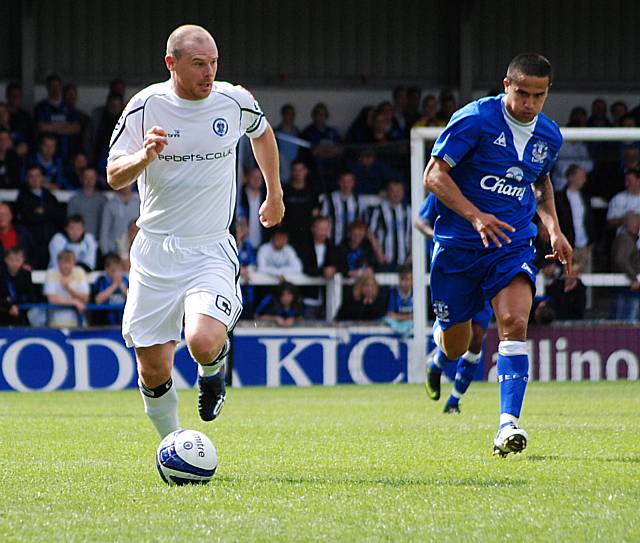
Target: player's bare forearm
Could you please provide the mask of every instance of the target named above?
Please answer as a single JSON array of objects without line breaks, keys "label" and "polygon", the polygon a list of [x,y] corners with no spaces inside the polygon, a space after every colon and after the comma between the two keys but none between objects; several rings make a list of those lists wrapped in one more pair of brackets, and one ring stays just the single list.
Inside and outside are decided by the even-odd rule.
[{"label": "player's bare forearm", "polygon": [[555,206],[552,183],[548,175],[537,179],[534,184],[537,207],[537,213],[545,226],[551,235],[556,235],[560,233],[560,228]]},{"label": "player's bare forearm", "polygon": [[496,247],[502,247],[502,242],[511,243],[510,239],[506,233],[516,231],[512,226],[500,220],[492,214],[483,212],[467,199],[449,173],[450,167],[443,159],[432,157],[425,170],[423,181],[425,188],[432,193],[445,205],[468,221],[478,233],[485,247],[489,247],[491,241]]},{"label": "player's bare forearm", "polygon": [[414,222],[414,227],[418,230],[424,235],[429,238],[433,238],[434,231],[431,225],[425,221],[418,217]]},{"label": "player's bare forearm", "polygon": [[272,128],[269,124],[264,133],[260,136],[250,140],[257,163],[264,177],[267,189],[267,199],[274,198],[282,198],[282,187],[280,182],[279,159],[277,144]]},{"label": "player's bare forearm", "polygon": [[145,169],[149,163],[143,149],[131,155],[123,156],[108,164],[107,169],[107,182],[112,189],[118,190],[133,183]]},{"label": "player's bare forearm", "polygon": [[432,157],[426,167],[423,178],[423,184],[428,191],[434,193],[437,198],[445,205],[455,212],[471,222],[480,211],[463,195],[458,186],[448,173],[450,168],[446,162],[436,157]]},{"label": "player's bare forearm", "polygon": [[565,266],[567,275],[572,275],[572,263],[573,249],[566,238],[561,231],[555,207],[552,184],[549,175],[537,179],[533,186],[536,194],[537,206],[537,212],[544,225],[549,232],[553,253],[544,257],[548,259],[557,259]]},{"label": "player's bare forearm", "polygon": [[265,180],[267,191],[266,198],[260,207],[259,214],[260,221],[263,226],[269,228],[275,226],[280,223],[284,216],[285,209],[283,199],[283,190],[280,182],[279,163],[279,157],[276,140],[271,126],[267,125],[267,128],[261,136],[251,139],[251,144],[256,160]]},{"label": "player's bare forearm", "polygon": [[154,126],[145,133],[142,144],[142,148],[136,152],[119,158],[108,164],[107,169],[107,182],[113,189],[118,190],[133,183],[150,163],[156,159],[168,143],[167,133],[162,127]]}]

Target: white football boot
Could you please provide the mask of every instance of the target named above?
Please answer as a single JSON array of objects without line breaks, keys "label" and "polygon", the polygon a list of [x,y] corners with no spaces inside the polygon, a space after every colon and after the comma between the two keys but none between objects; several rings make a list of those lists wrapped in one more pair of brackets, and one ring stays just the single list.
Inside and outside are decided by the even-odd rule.
[{"label": "white football boot", "polygon": [[520,428],[515,425],[509,424],[500,429],[494,439],[493,455],[497,455],[501,457],[505,457],[510,453],[520,453],[527,447],[528,435],[524,429]]}]

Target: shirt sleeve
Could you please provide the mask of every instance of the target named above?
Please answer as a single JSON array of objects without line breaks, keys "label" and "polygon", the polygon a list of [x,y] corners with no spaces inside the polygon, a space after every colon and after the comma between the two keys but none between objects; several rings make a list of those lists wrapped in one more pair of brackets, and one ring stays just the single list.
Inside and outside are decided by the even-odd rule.
[{"label": "shirt sleeve", "polygon": [[73,288],[82,294],[90,294],[90,287],[88,282],[88,278],[86,273],[83,269],[79,267],[75,267],[72,273],[73,273],[71,280],[73,285]]},{"label": "shirt sleeve", "polygon": [[431,155],[445,161],[452,168],[456,166],[469,152],[475,148],[479,140],[481,133],[481,118],[474,104],[470,105],[456,112],[435,143]]},{"label": "shirt sleeve", "polygon": [[54,269],[57,265],[57,257],[60,252],[66,247],[66,243],[64,235],[60,233],[56,233],[51,239],[49,243],[49,267]]},{"label": "shirt sleeve", "polygon": [[143,100],[136,94],[130,101],[125,108],[115,126],[110,140],[109,149],[108,162],[111,162],[120,157],[132,154],[136,152],[142,148],[144,137],[142,131],[142,117],[144,106]]},{"label": "shirt sleeve", "polygon": [[56,270],[49,270],[46,275],[46,277],[43,290],[43,294],[46,296],[56,293],[58,289],[56,288],[59,283],[59,280],[57,276]]},{"label": "shirt sleeve", "polygon": [[541,177],[549,175],[555,166],[558,161],[559,157],[559,152],[562,145],[563,139],[559,129],[557,134],[558,138],[558,143],[552,148],[550,147],[546,161],[540,175]]},{"label": "shirt sleeve", "polygon": [[387,307],[387,312],[398,312],[398,307],[396,291],[397,290],[393,289],[390,294]]},{"label": "shirt sleeve", "polygon": [[438,198],[431,192],[423,202],[419,211],[419,216],[428,223],[433,226],[437,217],[436,202]]},{"label": "shirt sleeve", "polygon": [[625,212],[625,208],[623,204],[623,193],[618,193],[613,197],[609,203],[608,207],[607,216],[606,215],[607,220],[618,219],[624,218]]},{"label": "shirt sleeve", "polygon": [[264,114],[259,104],[252,94],[247,90],[240,86],[235,86],[236,91],[235,96],[239,103],[241,110],[241,132],[245,134],[250,138],[257,138],[263,134],[267,127],[267,122]]}]

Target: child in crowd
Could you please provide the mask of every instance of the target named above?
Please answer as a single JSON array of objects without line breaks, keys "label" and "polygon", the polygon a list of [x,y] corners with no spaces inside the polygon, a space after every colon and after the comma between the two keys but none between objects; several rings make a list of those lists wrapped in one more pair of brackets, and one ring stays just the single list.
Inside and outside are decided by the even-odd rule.
[{"label": "child in crowd", "polygon": [[86,273],[81,267],[76,265],[76,258],[74,252],[68,249],[64,249],[57,255],[57,267],[49,270],[47,274],[44,289],[49,304],[68,306],[71,309],[54,309],[49,311],[49,326],[60,328],[75,326],[81,323],[78,315],[85,312],[90,290]]},{"label": "child in crowd", "polygon": [[127,296],[129,284],[127,275],[124,273],[122,260],[116,253],[108,253],[104,259],[104,266],[105,272],[98,277],[94,286],[95,298],[95,304],[100,305],[109,304],[107,305],[115,306],[112,311],[102,312],[101,319],[99,315],[96,323],[104,324],[119,325],[122,320],[122,313]]},{"label": "child in crowd", "polygon": [[257,320],[275,322],[278,326],[285,327],[290,327],[303,319],[303,312],[299,294],[297,289],[293,284],[283,281],[278,286],[273,294],[266,296],[261,302],[256,310],[256,314]]},{"label": "child in crowd", "polygon": [[413,308],[412,285],[412,270],[407,266],[401,266],[398,273],[399,277],[399,282],[398,286],[393,287],[390,293],[386,316],[383,321],[397,333],[403,337],[408,337],[412,335],[413,329]]},{"label": "child in crowd", "polygon": [[372,271],[365,271],[358,278],[353,286],[352,290],[348,291],[336,317],[337,321],[370,321],[382,319],[384,317],[386,308],[386,302],[385,298],[380,291],[380,287]]}]

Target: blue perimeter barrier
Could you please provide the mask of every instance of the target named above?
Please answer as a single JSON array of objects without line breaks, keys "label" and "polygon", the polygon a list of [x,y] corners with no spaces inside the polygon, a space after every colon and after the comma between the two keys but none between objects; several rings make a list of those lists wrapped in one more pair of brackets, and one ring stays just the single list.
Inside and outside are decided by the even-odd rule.
[{"label": "blue perimeter barrier", "polygon": [[[373,332],[368,328],[343,330],[331,328],[297,328],[292,329],[260,328],[238,329],[234,335],[233,386],[327,385],[353,383],[386,383],[407,381],[407,341],[397,337],[388,328],[378,327]],[[64,330],[17,328],[2,329],[0,337],[0,390],[34,391],[107,389],[116,390],[137,386],[137,375],[133,349],[127,349],[118,329],[82,329]],[[196,366],[183,342],[178,345],[175,361],[174,380],[179,388],[193,387],[197,377]]]}]

